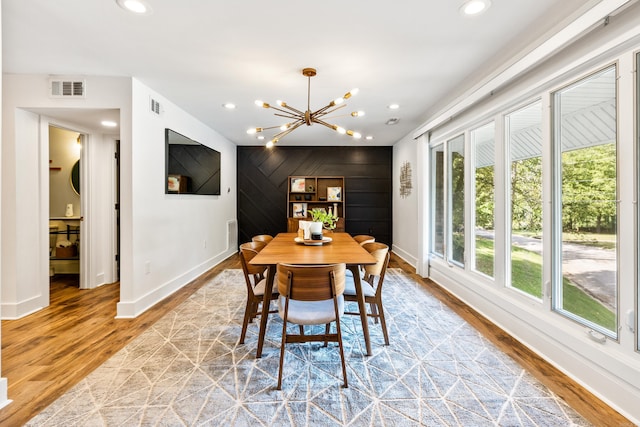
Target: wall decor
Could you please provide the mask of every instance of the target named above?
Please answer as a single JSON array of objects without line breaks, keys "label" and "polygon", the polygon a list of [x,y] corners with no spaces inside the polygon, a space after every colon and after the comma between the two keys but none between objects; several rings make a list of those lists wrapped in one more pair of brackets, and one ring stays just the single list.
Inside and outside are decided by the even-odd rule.
[{"label": "wall decor", "polygon": [[410,162],[405,161],[402,166],[400,172],[400,188],[399,190],[401,198],[406,198],[411,194],[412,186],[412,174]]},{"label": "wall decor", "polygon": [[291,191],[294,192],[305,192],[306,187],[305,186],[305,178],[291,178]]},{"label": "wall decor", "polygon": [[327,190],[327,200],[330,201],[341,201],[342,199],[342,194],[341,196],[342,191],[342,187],[328,187]]},{"label": "wall decor", "polygon": [[294,203],[293,206],[293,217],[296,218],[306,218],[307,216],[307,203]]}]

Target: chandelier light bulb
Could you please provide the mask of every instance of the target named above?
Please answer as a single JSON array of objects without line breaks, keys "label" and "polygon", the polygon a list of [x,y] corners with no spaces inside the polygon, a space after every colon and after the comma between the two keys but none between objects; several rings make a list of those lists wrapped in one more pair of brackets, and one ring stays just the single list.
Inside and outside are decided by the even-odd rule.
[{"label": "chandelier light bulb", "polygon": [[346,134],[346,130],[343,128],[339,126],[336,126],[335,130],[339,133],[342,134]]},{"label": "chandelier light bulb", "polygon": [[344,102],[344,98],[342,97],[338,97],[340,98],[336,98],[333,102],[334,105],[339,105],[343,103]]},{"label": "chandelier light bulb", "polygon": [[285,125],[280,126],[280,130],[282,131],[287,130],[290,126],[290,125],[288,122],[287,124],[283,124]]},{"label": "chandelier light bulb", "polygon": [[266,147],[268,148],[272,148],[274,144],[274,142],[270,140],[271,141],[267,142]]},{"label": "chandelier light bulb", "polygon": [[286,106],[286,103],[285,102],[281,100],[277,100],[276,103],[277,105],[282,107]]},{"label": "chandelier light bulb", "polygon": [[359,139],[363,136],[360,133],[356,132],[355,133],[354,131],[353,136],[355,139]]}]

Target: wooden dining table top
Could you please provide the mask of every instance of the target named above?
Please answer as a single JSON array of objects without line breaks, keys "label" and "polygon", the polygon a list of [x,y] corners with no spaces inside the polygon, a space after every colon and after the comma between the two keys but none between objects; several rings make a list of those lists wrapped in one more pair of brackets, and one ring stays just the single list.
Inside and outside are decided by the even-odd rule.
[{"label": "wooden dining table top", "polygon": [[325,234],[325,237],[329,237],[333,240],[320,246],[311,246],[296,242],[297,233],[279,233],[249,262],[254,265],[275,265],[279,263],[316,265],[342,263],[350,265],[368,265],[376,263],[376,259],[359,244],[347,233],[334,232]]}]

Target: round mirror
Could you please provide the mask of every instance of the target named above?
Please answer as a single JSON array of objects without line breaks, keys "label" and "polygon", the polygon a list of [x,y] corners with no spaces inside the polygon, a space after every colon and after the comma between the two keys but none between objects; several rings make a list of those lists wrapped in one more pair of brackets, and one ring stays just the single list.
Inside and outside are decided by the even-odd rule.
[{"label": "round mirror", "polygon": [[71,185],[76,194],[80,195],[80,160],[78,160],[73,166],[71,171],[70,182],[71,180]]}]

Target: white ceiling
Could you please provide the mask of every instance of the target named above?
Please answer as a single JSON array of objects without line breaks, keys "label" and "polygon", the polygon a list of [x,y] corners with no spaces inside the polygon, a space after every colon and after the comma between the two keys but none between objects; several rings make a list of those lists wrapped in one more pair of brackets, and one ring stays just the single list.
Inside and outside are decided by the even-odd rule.
[{"label": "white ceiling", "polygon": [[[462,0],[401,0],[393,2],[377,0],[328,0],[323,2],[246,0],[242,1],[147,0],[154,12],[147,16],[136,16],[122,10],[114,0],[2,0],[2,72],[82,76],[133,76],[238,145],[263,144],[245,132],[248,128],[273,126],[286,122],[268,110],[254,106],[256,98],[273,104],[278,98],[303,111],[307,106],[307,79],[300,74],[303,67],[315,67],[319,74],[311,79],[311,111],[357,86],[361,92],[349,100],[344,111],[365,110],[363,118],[342,117],[327,121],[375,138],[371,141],[355,140],[318,125],[303,126],[281,140],[278,145],[391,145],[416,129],[448,102],[491,74],[496,68],[527,53],[560,25],[601,0],[494,0],[491,9],[477,17],[462,17],[457,10]],[[81,116],[67,109],[46,113],[95,129],[96,111]],[[224,110],[222,103],[235,102],[237,110]],[[400,121],[392,126],[384,124],[392,116]],[[387,105],[398,102],[400,109],[392,112]]]}]

